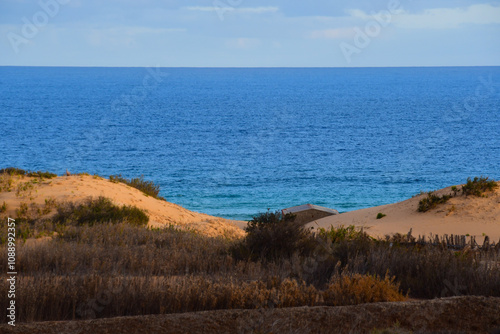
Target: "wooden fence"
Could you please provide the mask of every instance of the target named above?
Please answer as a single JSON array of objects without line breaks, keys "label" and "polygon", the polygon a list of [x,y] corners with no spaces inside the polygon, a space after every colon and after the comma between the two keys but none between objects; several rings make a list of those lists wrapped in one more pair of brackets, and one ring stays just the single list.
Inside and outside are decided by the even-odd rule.
[{"label": "wooden fence", "polygon": [[478,243],[475,236],[446,234],[442,236],[436,235],[432,235],[428,237],[420,235],[416,238],[412,236],[412,231],[411,228],[407,235],[399,235],[399,239],[398,242],[405,244],[411,244],[430,245],[439,246],[447,248],[459,250],[468,249],[475,250],[473,249],[486,250],[500,250],[500,240],[497,242],[492,242],[488,236],[484,236],[482,244]]}]

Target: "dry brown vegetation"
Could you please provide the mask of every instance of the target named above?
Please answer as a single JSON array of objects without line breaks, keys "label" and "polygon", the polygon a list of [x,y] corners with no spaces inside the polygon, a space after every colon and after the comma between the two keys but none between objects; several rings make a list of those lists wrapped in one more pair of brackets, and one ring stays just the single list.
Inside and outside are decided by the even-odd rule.
[{"label": "dry brown vegetation", "polygon": [[[18,315],[20,321],[58,320],[126,315],[157,314],[217,309],[240,308],[283,307],[310,305],[340,305],[356,302],[403,300],[397,285],[392,282],[374,277],[342,276],[339,280],[333,279],[324,291],[304,282],[300,277],[291,278],[286,268],[290,263],[279,264],[236,261],[227,252],[234,241],[221,238],[207,238],[192,232],[179,231],[173,228],[150,230],[123,224],[112,225],[72,226],[54,240],[30,240],[18,247],[18,271],[22,273],[18,278],[16,300],[19,306]],[[347,300],[336,295],[341,286],[352,286]],[[360,288],[360,295],[356,295],[356,288]],[[3,298],[2,306],[8,301]]]},{"label": "dry brown vegetation", "polygon": [[[17,264],[16,301],[18,322],[85,319],[229,309],[276,309],[305,306],[333,306],[392,301],[403,301],[408,298],[429,298],[466,295],[500,296],[500,247],[471,251],[451,251],[444,247],[426,244],[408,244],[398,236],[379,241],[352,226],[334,228],[314,232],[294,223],[293,217],[270,212],[255,217],[248,226],[246,238],[208,237],[194,231],[180,230],[172,225],[165,228],[145,228],[144,216],[137,208],[114,205],[104,197],[79,203],[58,203],[50,199],[40,206],[24,204],[17,210]],[[0,238],[0,268],[7,268],[5,240]],[[0,307],[7,307],[7,294],[1,294]],[[7,290],[7,281],[1,280],[0,289]],[[58,211],[54,217],[46,214],[51,211]],[[25,184],[21,192],[30,191]],[[0,219],[6,223],[7,218],[0,215]],[[10,186],[5,178],[5,187]]]},{"label": "dry brown vegetation", "polygon": [[[374,240],[361,233],[330,231],[338,237],[334,243],[316,236],[304,234],[317,244],[309,255],[295,253],[270,260],[263,258],[243,260],[234,257],[234,248],[243,241],[224,238],[209,238],[193,232],[178,230],[172,227],[164,229],[150,229],[119,222],[119,224],[71,225],[60,231],[58,236],[52,239],[30,239],[25,243],[19,243],[17,251],[18,277],[16,299],[18,307],[18,320],[24,322],[171,313],[207,310],[245,308],[278,308],[296,306],[345,305],[369,302],[404,300],[407,292],[410,296],[427,298],[467,294],[493,296],[500,296],[500,268],[484,263],[497,257],[497,253],[471,255],[463,253],[455,253],[435,247],[410,247]],[[0,266],[6,268],[6,247],[0,255]],[[6,307],[7,299],[2,294],[0,307]],[[1,284],[1,290],[6,288],[5,279]]]}]

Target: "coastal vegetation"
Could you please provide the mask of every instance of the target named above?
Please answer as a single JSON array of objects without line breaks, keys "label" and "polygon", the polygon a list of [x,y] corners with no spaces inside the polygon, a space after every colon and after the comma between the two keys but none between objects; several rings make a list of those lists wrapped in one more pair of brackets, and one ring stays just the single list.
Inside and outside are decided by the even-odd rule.
[{"label": "coastal vegetation", "polygon": [[425,197],[419,201],[418,209],[416,209],[420,212],[425,212],[437,207],[439,204],[443,204],[447,202],[451,197],[451,195],[444,195],[440,196],[435,194],[432,191],[427,193],[427,197]]},{"label": "coastal vegetation", "polygon": [[[45,236],[63,235],[68,230],[72,230],[78,226],[88,225],[125,223],[135,226],[146,226],[149,220],[148,214],[137,207],[124,205],[120,206],[113,204],[110,199],[102,196],[94,199],[89,198],[79,203],[68,202],[58,203],[52,198],[46,199],[44,205],[36,205],[34,202],[29,205],[25,202],[21,202],[15,212],[15,216],[17,232],[17,237],[23,241],[30,237],[39,238]],[[6,243],[7,229],[6,225],[2,225],[1,229],[0,244]],[[46,215],[55,211],[54,215]]]},{"label": "coastal vegetation", "polygon": [[118,182],[126,184],[137,189],[141,191],[145,194],[161,200],[165,200],[165,198],[159,196],[160,186],[156,184],[152,181],[148,181],[143,178],[145,177],[141,175],[139,178],[135,178],[129,179],[122,177],[122,175],[110,175],[108,179],[112,182],[118,183]]},{"label": "coastal vegetation", "polygon": [[498,182],[487,177],[480,176],[482,177],[474,177],[474,179],[468,178],[465,184],[460,188],[456,186],[452,186],[451,189],[453,193],[448,194],[444,194],[440,196],[435,194],[432,191],[427,193],[427,197],[422,198],[419,202],[417,211],[422,212],[426,212],[437,207],[439,204],[443,204],[449,201],[452,197],[456,197],[461,192],[464,197],[471,196],[469,195],[480,197],[485,196],[486,191],[491,191],[498,187]]},{"label": "coastal vegetation", "polygon": [[[241,308],[274,308],[310,305],[345,305],[381,301],[399,301],[408,298],[429,298],[458,295],[500,296],[500,268],[487,263],[498,254],[498,250],[478,253],[454,252],[431,245],[407,245],[402,238],[375,239],[353,226],[325,229],[314,232],[301,226],[293,225],[293,217],[282,215],[278,212],[267,212],[253,218],[247,228],[247,235],[244,239],[210,238],[193,231],[186,231],[170,226],[163,228],[147,228],[124,219],[121,223],[108,214],[109,204],[104,198],[75,205],[64,204],[52,220],[35,223],[41,236],[52,235],[49,239],[19,241],[17,248],[18,276],[16,299],[18,303],[20,321],[59,320]],[[6,267],[6,244],[1,248],[0,265]],[[22,235],[23,219],[18,217],[17,232]],[[5,308],[8,300],[0,296],[0,306]],[[6,288],[6,282],[1,282],[1,288]]]},{"label": "coastal vegetation", "polygon": [[[148,227],[148,213],[134,206],[118,205],[106,197],[90,198],[77,202],[60,202],[48,197],[41,205],[29,200],[30,187],[24,184],[17,199],[21,202],[15,211],[16,227],[17,313],[19,322],[102,318],[107,317],[188,312],[205,310],[279,308],[297,306],[336,306],[385,301],[401,301],[410,298],[426,299],[462,295],[500,296],[499,245],[485,249],[451,250],[439,243],[413,243],[409,235],[396,235],[382,239],[373,238],[363,230],[351,225],[312,230],[294,221],[294,216],[268,211],[253,217],[246,227],[246,235],[241,238],[224,236],[212,237],[171,225],[161,228]],[[2,223],[0,241],[0,267],[7,267],[6,225]],[[136,183],[154,189],[158,187],[141,177]],[[4,294],[0,298],[0,307],[7,307],[8,299]],[[6,204],[0,219],[7,222]],[[4,279],[0,284],[0,289],[8,289]]]},{"label": "coastal vegetation", "polygon": [[498,187],[497,181],[482,176],[480,177],[474,177],[474,179],[468,178],[466,184],[462,186],[461,190],[464,195],[467,196],[471,195],[479,197],[484,195],[485,192],[490,191]]},{"label": "coastal vegetation", "polygon": [[51,173],[47,171],[43,172],[44,171],[28,171],[18,168],[13,167],[10,167],[6,168],[0,169],[0,174],[7,174],[12,176],[17,175],[32,177],[36,177],[50,179],[56,177],[57,177],[57,175],[53,173]]},{"label": "coastal vegetation", "polygon": [[77,204],[69,202],[57,205],[57,212],[50,220],[57,225],[88,225],[109,223],[114,224],[124,222],[132,225],[141,226],[146,226],[150,219],[144,211],[132,206],[118,206],[112,203],[110,199],[101,196],[96,199],[89,198],[82,203]]}]

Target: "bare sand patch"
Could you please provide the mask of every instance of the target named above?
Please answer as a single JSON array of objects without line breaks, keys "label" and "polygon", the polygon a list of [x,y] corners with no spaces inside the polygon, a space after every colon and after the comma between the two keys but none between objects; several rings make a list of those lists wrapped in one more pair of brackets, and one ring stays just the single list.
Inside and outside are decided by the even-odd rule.
[{"label": "bare sand patch", "polygon": [[[327,228],[331,226],[352,225],[362,227],[372,236],[381,237],[398,233],[407,234],[411,228],[414,236],[423,235],[427,236],[431,234],[435,235],[454,234],[475,236],[478,243],[484,235],[488,235],[492,241],[497,242],[500,238],[500,186],[493,191],[485,192],[485,197],[467,196],[459,196],[451,198],[447,203],[439,205],[435,208],[426,212],[417,212],[419,201],[427,195],[422,194],[401,202],[353,211],[323,218],[309,224],[306,226],[316,228],[320,227]],[[448,194],[452,193],[451,186],[433,192],[438,195]],[[377,213],[384,213],[385,217],[377,220]]]}]

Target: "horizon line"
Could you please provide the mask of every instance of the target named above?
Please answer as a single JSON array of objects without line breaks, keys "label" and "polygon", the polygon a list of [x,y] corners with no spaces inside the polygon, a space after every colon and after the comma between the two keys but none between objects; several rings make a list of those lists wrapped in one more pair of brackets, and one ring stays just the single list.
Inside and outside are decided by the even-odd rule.
[{"label": "horizon line", "polygon": [[0,65],[0,67],[39,67],[72,68],[149,68],[153,67],[166,68],[193,69],[349,69],[372,68],[441,68],[446,67],[446,68],[469,67],[500,67],[500,63],[499,65],[422,65],[400,66],[160,66],[156,65],[148,66],[112,66],[98,65],[94,66],[90,65]]}]

